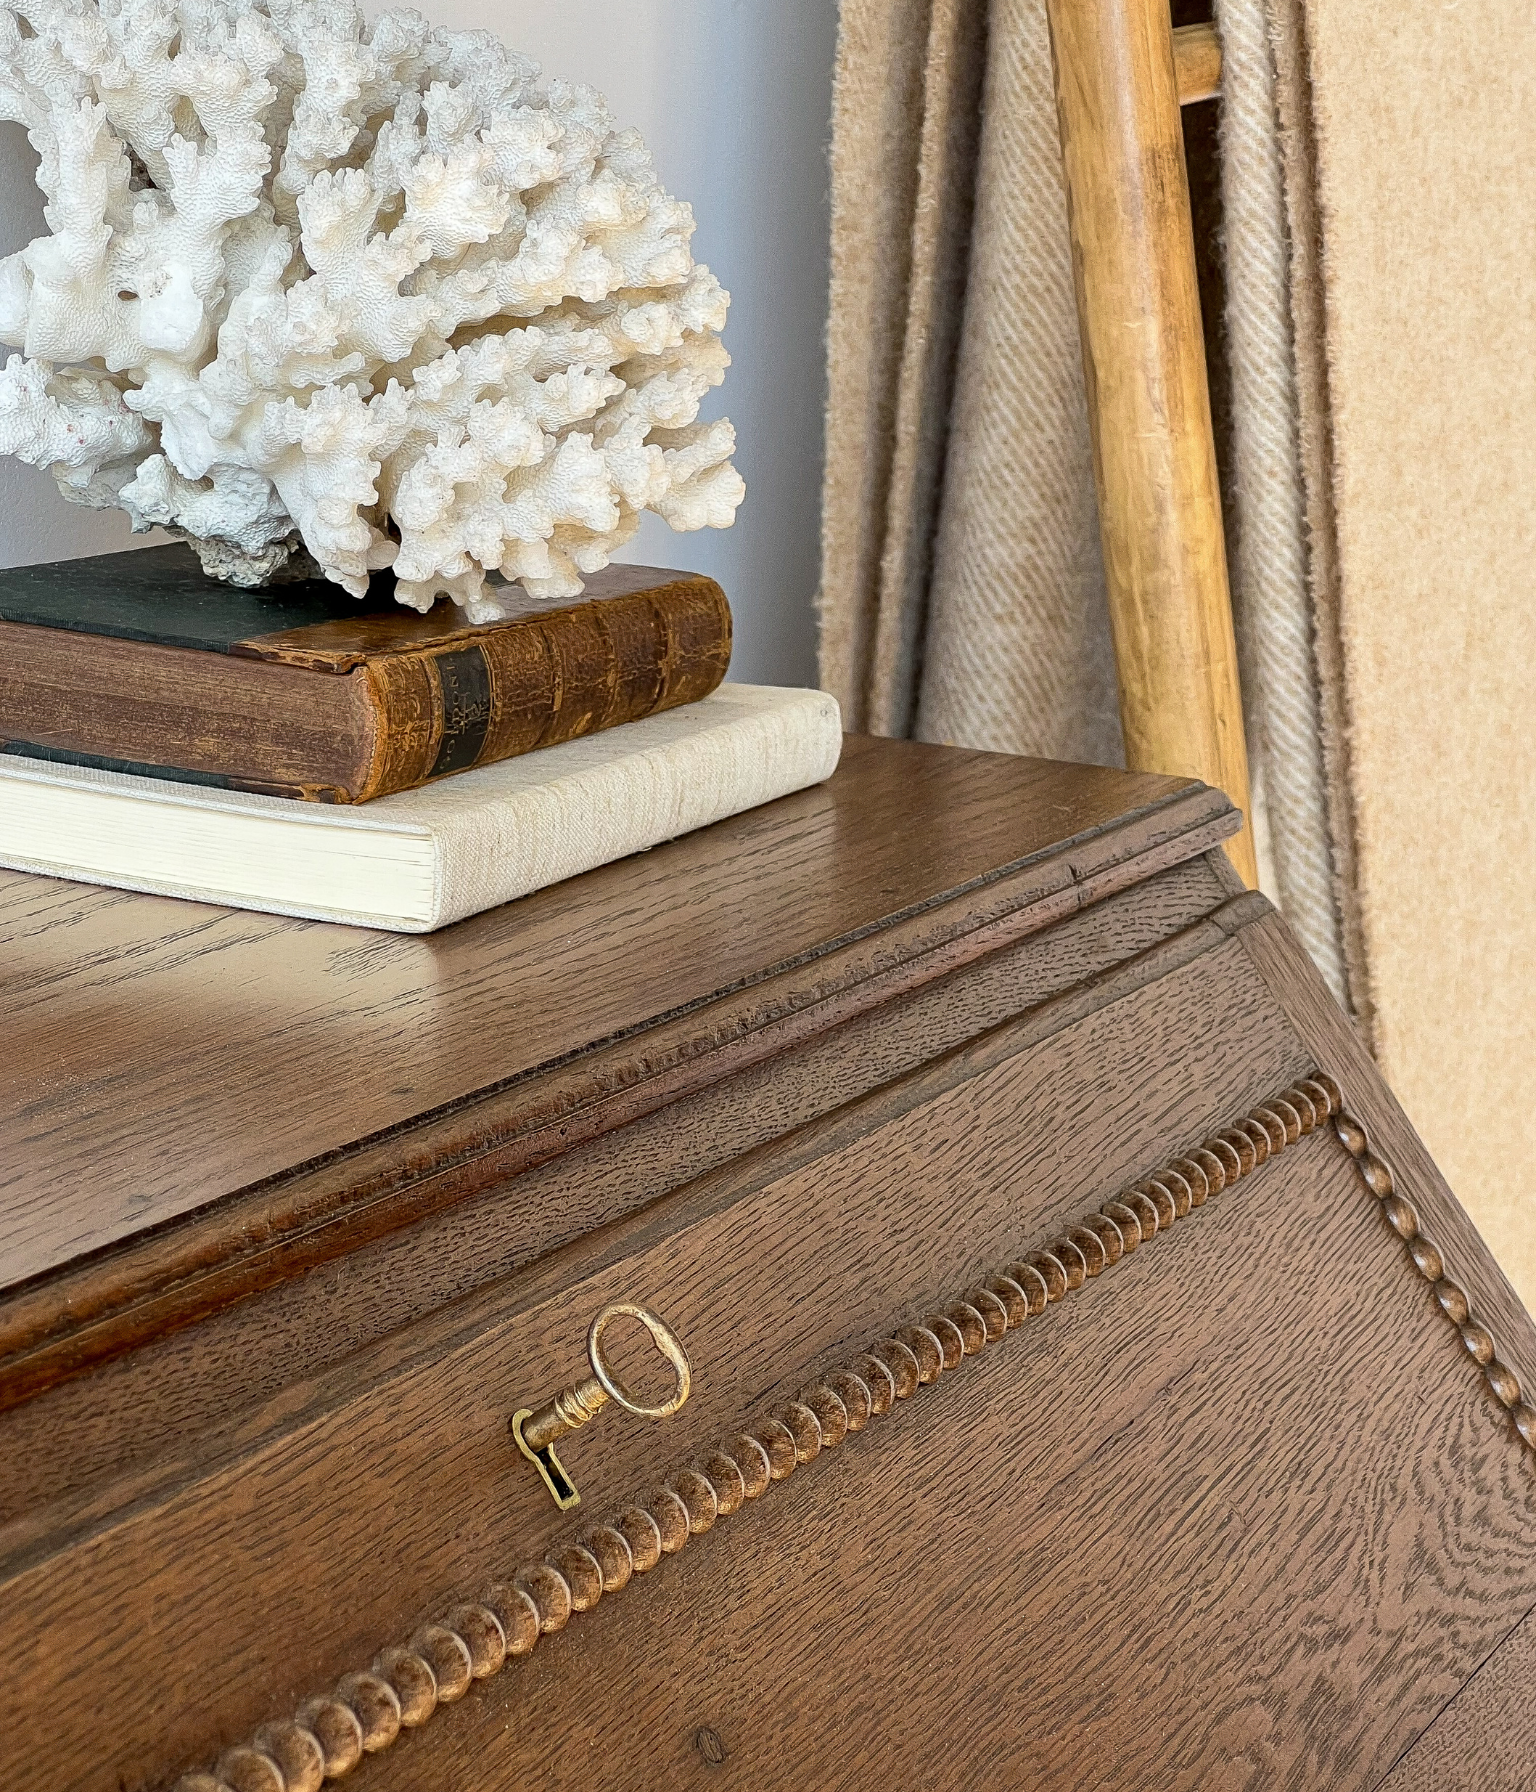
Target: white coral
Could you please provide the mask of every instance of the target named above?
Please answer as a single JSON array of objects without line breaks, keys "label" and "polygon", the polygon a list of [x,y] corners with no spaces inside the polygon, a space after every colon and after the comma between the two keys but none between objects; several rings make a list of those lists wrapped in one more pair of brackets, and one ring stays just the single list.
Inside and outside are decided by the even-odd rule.
[{"label": "white coral", "polygon": [[446,592],[478,621],[500,613],[493,569],[541,596],[574,596],[653,509],[677,529],[729,526],[742,495],[730,424],[696,422],[702,397],[724,377],[727,294],[691,254],[692,212],[661,189],[638,134],[614,129],[602,97],[586,86],[538,85],[536,67],[486,34],[437,31],[413,11],[386,12],[369,26],[351,0],[14,0],[0,7],[0,117],[22,121],[40,155],[50,233],[0,263],[0,341],[21,349],[0,374],[0,449],[52,470],[66,495],[187,536],[220,577],[263,584],[302,546],[333,581],[361,596],[373,570],[393,566],[400,600],[424,609]]}]

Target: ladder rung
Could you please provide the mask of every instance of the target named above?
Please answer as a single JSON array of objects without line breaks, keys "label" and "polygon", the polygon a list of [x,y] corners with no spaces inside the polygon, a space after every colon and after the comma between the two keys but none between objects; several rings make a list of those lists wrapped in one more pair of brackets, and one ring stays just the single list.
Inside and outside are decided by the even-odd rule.
[{"label": "ladder rung", "polygon": [[1221,45],[1215,26],[1209,22],[1175,28],[1173,32],[1174,59],[1179,102],[1183,106],[1219,96],[1222,66]]}]

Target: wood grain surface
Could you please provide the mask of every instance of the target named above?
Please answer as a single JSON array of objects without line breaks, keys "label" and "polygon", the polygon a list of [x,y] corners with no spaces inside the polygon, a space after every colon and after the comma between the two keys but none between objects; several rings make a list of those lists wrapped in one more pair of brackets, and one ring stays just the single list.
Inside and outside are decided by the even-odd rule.
[{"label": "wood grain surface", "polygon": [[[538,1787],[710,1784],[698,1736],[711,1732],[736,1783],[764,1786],[1081,1787],[1372,1786],[1536,1595],[1536,1486],[1493,1401],[1478,1398],[1469,1363],[1449,1374],[1444,1323],[1392,1255],[1373,1203],[1331,1139],[1318,1136],[1060,1312],[809,1469],[598,1614],[434,1720],[435,1730],[370,1766],[369,1784],[394,1792],[431,1784],[472,1792]],[[1391,1364],[1390,1393],[1368,1368]],[[528,1738],[559,1738],[531,1759]]]},{"label": "wood grain surface", "polygon": [[1536,1615],[1534,1611],[1480,1666],[1468,1683],[1446,1704],[1420,1740],[1409,1749],[1381,1785],[1381,1792],[1509,1792],[1531,1785],[1536,1776],[1532,1713],[1536,1703]]},{"label": "wood grain surface", "polygon": [[1209,23],[1197,23],[1173,28],[1172,43],[1178,100],[1182,107],[1219,97],[1222,66],[1221,42],[1216,27]]},{"label": "wood grain surface", "polygon": [[[484,1101],[535,1073],[631,1042],[624,1079],[649,1082],[656,1103],[739,1068],[744,1039],[770,1026],[823,1028],[859,1005],[891,1000],[909,963],[915,984],[1002,943],[984,928],[1031,932],[1214,844],[1232,823],[1218,794],[1172,781],[893,743],[853,744],[832,783],[422,939],[406,939],[0,874],[0,1020],[14,1046],[0,1066],[0,1275],[14,1292],[0,1307],[0,1352],[30,1349],[64,1315],[69,1325],[312,1225],[317,1211],[286,1184],[343,1155],[373,1150],[372,1185],[410,1179],[412,1126],[440,1120],[427,1162],[470,1159],[531,1122]],[[542,1122],[592,1098],[579,1075],[561,1083]],[[43,1278],[108,1251],[64,1297]],[[326,1212],[351,1201],[356,1189],[343,1172],[317,1198]],[[223,1203],[223,1214],[184,1242],[172,1224]],[[378,1142],[393,1137],[392,1169],[381,1168]]]},{"label": "wood grain surface", "polygon": [[[1536,1386],[1536,1333],[1282,921],[1238,880],[1217,846],[1231,808],[1200,787],[885,743],[856,743],[835,784],[422,943],[15,880],[0,1002],[29,1028],[0,1110],[6,1221],[45,1266],[0,1300],[0,1634],[8,1681],[0,1792],[156,1792],[609,1514],[895,1328],[1037,1246],[1318,1065],[1332,1073],[1523,1387]],[[500,1792],[527,1787],[1071,1787],[1513,1787],[1536,1752],[1528,1628],[1536,1597],[1536,1474],[1505,1413],[1337,1138],[1317,1132],[932,1390],[798,1470],[754,1505],[515,1663],[355,1770],[359,1792]],[[560,1446],[584,1506],[562,1514],[508,1436],[507,1418],[583,1374],[586,1325],[612,1299],[647,1302],[680,1332],[695,1365],[690,1403],[659,1426],[609,1410]],[[274,1791],[260,1755],[220,1769],[235,1792]]]},{"label": "wood grain surface", "polygon": [[[138,1785],[245,1733],[435,1612],[445,1595],[551,1546],[566,1524],[505,1434],[510,1411],[554,1391],[579,1364],[584,1325],[606,1299],[639,1298],[655,1306],[682,1335],[695,1361],[695,1396],[665,1427],[600,1421],[568,1443],[564,1458],[594,1512],[734,1426],[742,1412],[794,1389],[813,1369],[1069,1218],[1307,1068],[1304,1055],[1238,943],[1210,926],[1201,952],[1171,970],[1058,1007],[1054,1030],[1005,1025],[938,1062],[550,1257],[230,1419],[106,1496],[8,1532],[0,1594],[5,1637],[47,1628],[50,1647],[23,1670],[20,1705],[39,1725],[11,1737],[17,1767],[49,1765],[57,1788]],[[110,1739],[90,1714],[101,1679],[114,1685]]]},{"label": "wood grain surface", "polygon": [[1291,1023],[1312,1054],[1326,1054],[1345,1092],[1347,1105],[1369,1129],[1377,1145],[1405,1181],[1425,1221],[1425,1230],[1440,1243],[1449,1260],[1461,1266],[1460,1277],[1474,1308],[1523,1370],[1526,1384],[1536,1386],[1536,1326],[1445,1181],[1351,1025],[1341,1025],[1338,1010],[1310,959],[1278,915],[1269,915],[1238,932],[1243,950],[1285,1007]]}]

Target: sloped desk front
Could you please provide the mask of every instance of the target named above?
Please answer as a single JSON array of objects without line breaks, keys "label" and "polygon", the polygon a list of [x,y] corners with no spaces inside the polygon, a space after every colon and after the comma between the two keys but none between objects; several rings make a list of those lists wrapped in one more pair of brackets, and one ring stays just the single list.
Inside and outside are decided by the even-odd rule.
[{"label": "sloped desk front", "polygon": [[[400,940],[17,877],[0,878],[4,1106],[0,1108],[0,1634],[11,1685],[0,1787],[314,1789],[325,1775],[394,1792],[662,1786],[1518,1786],[1535,1751],[1536,1461],[1536,1334],[1281,921],[1232,879],[1217,848],[1232,813],[1200,785],[894,743],[855,742],[833,783],[424,940]],[[689,1349],[693,1396],[657,1425],[609,1409],[559,1446],[582,1503],[562,1512],[509,1437],[508,1418],[580,1376],[590,1318],[615,1299],[658,1308]]]}]

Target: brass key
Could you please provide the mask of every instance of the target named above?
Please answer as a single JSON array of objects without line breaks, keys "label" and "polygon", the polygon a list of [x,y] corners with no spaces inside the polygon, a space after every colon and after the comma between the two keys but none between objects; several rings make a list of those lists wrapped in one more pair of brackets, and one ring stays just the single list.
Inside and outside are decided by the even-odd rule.
[{"label": "brass key", "polygon": [[[671,1416],[686,1402],[691,1389],[691,1365],[681,1342],[660,1317],[642,1305],[620,1302],[607,1305],[594,1318],[588,1332],[588,1352],[592,1375],[564,1389],[537,1409],[518,1409],[509,1424],[521,1453],[535,1466],[557,1505],[564,1511],[580,1503],[580,1494],[555,1452],[554,1442],[589,1421],[611,1401],[634,1416],[655,1420]],[[601,1341],[608,1324],[620,1315],[633,1318],[643,1325],[676,1374],[676,1386],[669,1399],[659,1405],[643,1404],[626,1390],[605,1358]]]}]

